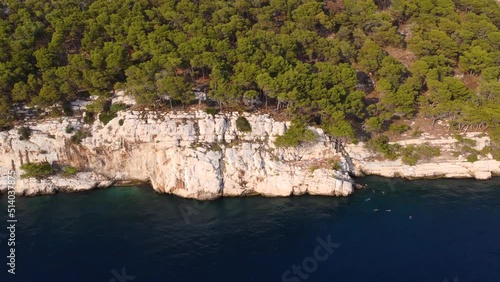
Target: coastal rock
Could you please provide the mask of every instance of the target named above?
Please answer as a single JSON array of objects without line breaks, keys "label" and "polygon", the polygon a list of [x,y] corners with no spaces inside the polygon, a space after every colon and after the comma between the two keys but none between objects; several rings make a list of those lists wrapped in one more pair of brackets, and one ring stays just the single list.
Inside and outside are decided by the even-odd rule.
[{"label": "coastal rock", "polygon": [[16,181],[15,190],[15,194],[20,195],[31,196],[43,194],[54,194],[57,190],[53,183],[50,179],[42,179],[44,180],[33,178],[27,178],[25,179],[20,179]]},{"label": "coastal rock", "polygon": [[474,174],[474,178],[478,180],[486,180],[491,178],[492,177],[492,173],[488,171],[476,171]]},{"label": "coastal rock", "polygon": [[16,180],[15,191],[17,195],[33,196],[43,194],[53,194],[59,191],[68,192],[73,192],[84,191],[99,188],[106,188],[113,185],[113,181],[108,180],[108,179],[93,172],[79,172],[72,176],[62,177],[64,176],[51,176],[45,179],[27,178],[21,178]]},{"label": "coastal rock", "polygon": [[[500,163],[489,155],[474,162],[456,156],[454,152],[457,140],[453,138],[435,138],[427,134],[419,138],[398,141],[400,145],[417,145],[426,143],[439,147],[443,155],[410,167],[399,160],[392,161],[382,160],[364,147],[363,143],[346,145],[347,158],[334,150],[334,145],[321,129],[309,127],[317,136],[316,142],[307,143],[295,148],[277,148],[274,144],[275,137],[283,134],[291,123],[273,120],[268,114],[230,113],[211,115],[201,111],[180,112],[130,111],[120,111],[117,116],[104,126],[99,120],[90,125],[83,124],[80,118],[50,119],[24,124],[31,127],[32,133],[30,140],[19,140],[17,128],[0,134],[0,170],[4,175],[10,168],[22,173],[20,166],[24,163],[46,161],[50,163],[70,165],[92,174],[80,173],[71,179],[55,176],[43,180],[29,179],[19,179],[16,183],[16,193],[24,195],[51,194],[60,191],[79,191],[108,186],[114,183],[150,183],[156,192],[169,193],[188,198],[213,199],[224,196],[262,195],[266,196],[315,195],[347,196],[353,192],[353,182],[346,171],[356,176],[377,175],[386,177],[423,178],[465,178],[488,179],[495,175],[500,175]],[[65,132],[68,126],[91,133],[78,144],[74,144],[69,140],[73,134]],[[476,140],[476,150],[481,150],[491,142],[487,136],[470,134],[466,137]],[[235,124],[238,116],[244,116],[251,126],[251,132],[240,132]],[[5,191],[7,184],[0,182],[0,191]],[[332,169],[332,163],[336,163],[342,172]]]},{"label": "coastal rock", "polygon": [[[312,128],[318,136],[318,141],[295,148],[275,148],[274,139],[285,132],[289,122],[276,121],[266,114],[243,114],[253,129],[249,132],[239,132],[235,123],[240,113],[230,113],[211,115],[201,111],[160,113],[152,111],[121,111],[115,118],[105,125],[98,121],[86,126],[77,118],[52,119],[27,124],[33,131],[31,139],[21,141],[16,129],[0,133],[0,169],[5,171],[13,167],[18,171],[23,163],[46,161],[50,163],[70,165],[99,175],[105,179],[94,179],[88,175],[74,178],[50,177],[44,180],[28,179],[19,179],[16,184],[16,192],[25,195],[50,194],[59,191],[81,191],[109,185],[113,182],[122,183],[138,182],[150,183],[156,192],[169,193],[188,198],[213,199],[223,196],[261,195],[270,196],[283,196],[307,194],[319,195],[346,196],[353,192],[353,184],[349,176],[329,168],[321,167],[312,171],[315,163],[334,159],[342,161],[342,157],[334,151],[328,139],[321,130]],[[66,133],[67,125],[90,132],[90,136],[82,140],[81,144],[73,144],[69,139],[75,133]]]},{"label": "coastal rock", "polygon": [[[474,178],[480,180],[490,179],[494,175],[500,175],[500,162],[493,159],[491,155],[473,162],[469,162],[464,158],[460,156],[456,157],[455,154],[457,140],[453,138],[436,139],[431,136],[427,138],[403,140],[396,143],[403,145],[414,145],[427,144],[439,147],[442,155],[429,161],[420,162],[413,166],[406,165],[400,160],[381,160],[377,158],[376,154],[365,148],[363,143],[346,145],[346,150],[349,154],[355,166],[354,174],[358,176],[371,175],[377,175],[387,177],[399,177],[411,179],[424,178]],[[479,151],[490,143],[489,138],[475,134],[469,134],[467,137],[476,141],[477,144],[475,149]]]}]

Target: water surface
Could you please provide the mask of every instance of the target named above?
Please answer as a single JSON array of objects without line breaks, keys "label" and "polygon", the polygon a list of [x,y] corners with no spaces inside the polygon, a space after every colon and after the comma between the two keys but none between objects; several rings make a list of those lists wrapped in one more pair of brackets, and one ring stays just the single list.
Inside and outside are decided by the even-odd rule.
[{"label": "water surface", "polygon": [[[118,281],[228,281],[282,281],[282,274],[294,265],[302,266],[303,262],[310,263],[315,250],[319,245],[318,238],[340,244],[326,260],[317,262],[317,266],[304,280],[297,274],[289,273],[287,281],[345,281],[350,282],[387,281],[500,281],[500,178],[487,181],[461,180],[430,180],[408,181],[370,177],[357,180],[369,185],[367,189],[359,190],[352,196],[344,198],[309,196],[282,198],[249,197],[243,198],[226,198],[204,203],[156,193],[149,187],[122,187],[78,193],[17,198],[17,264],[15,277],[6,273],[6,242],[1,237],[0,281],[69,281],[73,282]],[[3,194],[0,198],[0,214],[3,227],[6,220],[7,197]],[[122,271],[129,276],[126,280],[121,276]]]}]

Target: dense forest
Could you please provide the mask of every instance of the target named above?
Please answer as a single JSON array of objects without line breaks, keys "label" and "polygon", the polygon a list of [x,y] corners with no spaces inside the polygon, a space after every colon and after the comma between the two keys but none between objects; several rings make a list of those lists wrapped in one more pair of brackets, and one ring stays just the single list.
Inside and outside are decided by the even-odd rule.
[{"label": "dense forest", "polygon": [[88,111],[106,111],[105,103],[114,89],[125,89],[142,105],[157,105],[163,96],[179,106],[194,102],[193,88],[205,85],[210,99],[220,107],[231,109],[265,108],[303,123],[315,123],[332,136],[351,139],[360,131],[368,135],[386,130],[394,121],[414,118],[417,114],[430,119],[448,121],[454,130],[486,130],[496,143],[500,143],[500,6],[496,0],[237,0],[228,1],[216,0],[7,0],[0,3],[0,128],[9,128],[18,117],[12,105],[24,105],[61,114],[71,114],[67,106],[69,102],[94,95],[100,97]]}]

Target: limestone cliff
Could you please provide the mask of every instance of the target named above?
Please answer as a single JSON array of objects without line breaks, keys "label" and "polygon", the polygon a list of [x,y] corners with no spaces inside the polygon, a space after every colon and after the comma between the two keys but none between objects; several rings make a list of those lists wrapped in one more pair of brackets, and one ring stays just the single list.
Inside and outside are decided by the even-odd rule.
[{"label": "limestone cliff", "polygon": [[[285,132],[288,123],[276,121],[266,114],[244,114],[251,126],[251,132],[237,131],[236,120],[240,115],[236,113],[219,114],[214,116],[199,111],[190,113],[168,113],[149,111],[121,111],[118,116],[105,125],[98,121],[86,126],[77,118],[50,119],[29,124],[33,133],[29,140],[21,142],[16,128],[0,134],[0,172],[4,175],[13,167],[21,174],[20,166],[24,163],[45,161],[74,166],[88,174],[66,178],[54,176],[43,180],[23,179],[16,182],[16,193],[30,195],[44,193],[52,193],[58,190],[82,190],[109,186],[116,182],[121,183],[133,181],[148,182],[159,192],[200,199],[211,199],[223,196],[235,196],[257,194],[268,196],[284,196],[305,194],[347,196],[353,192],[352,180],[347,174],[333,170],[331,165],[322,165],[329,160],[343,160],[332,148],[331,143],[320,129],[311,129],[318,135],[317,142],[289,149],[276,148],[273,142],[276,136]],[[84,128],[92,134],[77,145],[69,141],[74,132],[65,133],[68,126],[78,129]]]},{"label": "limestone cliff", "polygon": [[[495,175],[500,175],[500,162],[493,159],[491,153],[479,158],[479,160],[472,162],[468,162],[464,156],[457,154],[457,146],[460,142],[451,136],[436,137],[425,133],[419,138],[405,136],[407,137],[403,140],[398,142],[393,142],[403,146],[408,145],[430,144],[439,148],[442,155],[427,161],[422,161],[413,166],[406,165],[399,160],[390,161],[377,158],[375,154],[364,147],[363,143],[346,145],[346,150],[351,158],[354,165],[354,169],[353,173],[359,176],[368,175],[377,175],[387,177],[400,177],[412,179],[419,178],[465,178],[488,179]],[[489,146],[490,141],[489,137],[477,132],[472,132],[465,135],[465,136],[476,143],[474,150],[481,151],[485,146]]]},{"label": "limestone cliff", "polygon": [[[349,171],[358,176],[367,175],[378,175],[388,177],[423,178],[435,178],[439,177],[487,179],[500,174],[500,163],[488,155],[470,163],[462,156],[456,154],[457,139],[450,137],[438,137],[425,134],[418,138],[408,137],[398,142],[402,145],[427,143],[439,147],[442,153],[439,157],[419,163],[413,166],[404,165],[400,160],[390,161],[381,159],[365,148],[363,143],[345,145],[345,157],[335,151],[333,144],[321,129],[310,128],[317,136],[317,141],[294,148],[275,148],[274,141],[277,136],[283,134],[290,123],[278,121],[265,114],[250,114],[226,113],[213,116],[201,111],[189,112],[122,111],[106,125],[97,120],[91,125],[82,124],[81,118],[63,118],[25,123],[33,130],[30,139],[21,141],[17,128],[0,133],[0,174],[5,175],[11,168],[22,174],[20,167],[23,163],[46,161],[53,164],[72,165],[82,171],[71,177],[51,176],[42,180],[31,178],[16,181],[16,193],[24,195],[51,194],[60,191],[80,191],[111,186],[116,183],[151,183],[155,190],[162,193],[170,193],[184,197],[203,199],[212,199],[223,196],[236,196],[260,194],[267,196],[284,196],[305,194],[346,196],[353,192],[352,180],[345,171]],[[476,150],[480,150],[490,143],[489,137],[470,132],[467,137],[476,141]],[[245,116],[251,126],[251,132],[240,132],[235,123],[239,116]],[[92,134],[78,144],[70,141],[70,137],[80,128]],[[7,188],[6,177],[1,177],[0,192]],[[344,172],[334,171],[334,163]],[[74,128],[73,132],[67,132],[68,127]]]}]

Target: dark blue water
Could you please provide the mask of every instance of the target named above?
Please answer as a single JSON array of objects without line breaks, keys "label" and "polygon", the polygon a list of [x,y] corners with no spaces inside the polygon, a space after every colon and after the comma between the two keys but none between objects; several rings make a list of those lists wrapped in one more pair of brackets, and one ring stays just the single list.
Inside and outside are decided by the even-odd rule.
[{"label": "dark blue water", "polygon": [[[69,281],[73,282],[178,281],[291,281],[384,281],[451,281],[500,281],[500,179],[481,182],[469,180],[439,180],[419,181],[387,180],[380,178],[366,178],[359,181],[369,184],[368,188],[346,198],[318,197],[307,196],[284,198],[227,198],[205,203],[154,193],[149,187],[125,187],[79,193],[17,199],[17,219],[16,276],[6,274],[6,239],[1,237],[0,281]],[[1,225],[5,225],[7,196],[0,197]],[[333,243],[328,250],[322,247],[321,241]]]}]

